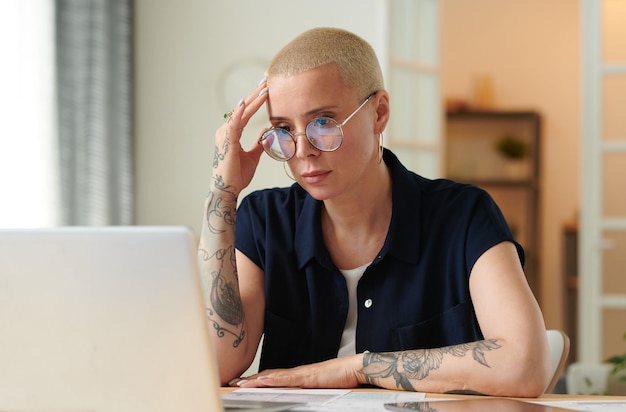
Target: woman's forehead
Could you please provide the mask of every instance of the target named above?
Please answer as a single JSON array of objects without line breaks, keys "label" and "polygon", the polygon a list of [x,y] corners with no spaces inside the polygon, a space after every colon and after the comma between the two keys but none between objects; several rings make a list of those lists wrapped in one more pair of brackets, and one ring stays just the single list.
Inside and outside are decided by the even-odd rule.
[{"label": "woman's forehead", "polygon": [[271,116],[281,116],[287,112],[291,113],[310,110],[315,107],[340,106],[345,99],[357,99],[357,92],[345,85],[336,68],[324,66],[318,68],[285,77],[270,77],[267,82],[268,92],[268,108]]},{"label": "woman's forehead", "polygon": [[281,93],[286,92],[305,92],[314,93],[319,90],[329,91],[333,89],[346,87],[335,65],[326,65],[317,68],[301,72],[288,76],[277,76],[268,78],[267,84],[270,91],[276,91]]}]

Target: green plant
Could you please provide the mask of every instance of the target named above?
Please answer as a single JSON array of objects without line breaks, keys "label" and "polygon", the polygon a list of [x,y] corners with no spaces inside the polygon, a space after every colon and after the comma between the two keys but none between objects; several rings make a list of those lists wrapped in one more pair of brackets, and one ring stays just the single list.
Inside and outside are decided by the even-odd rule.
[{"label": "green plant", "polygon": [[521,159],[525,157],[528,153],[528,146],[526,142],[514,136],[506,135],[496,142],[495,149],[500,153],[506,158],[515,159]]},{"label": "green plant", "polygon": [[[593,385],[593,381],[587,376],[584,377],[584,382],[587,387],[587,389],[591,388]],[[588,393],[591,395],[609,395],[611,394],[607,391],[603,391],[601,392],[596,392]]]},{"label": "green plant", "polygon": [[[626,353],[619,355],[614,355],[605,361],[613,365],[612,374],[616,374],[621,371],[626,370]],[[620,380],[626,382],[626,373],[620,377]],[[623,337],[626,341],[626,332]]]}]

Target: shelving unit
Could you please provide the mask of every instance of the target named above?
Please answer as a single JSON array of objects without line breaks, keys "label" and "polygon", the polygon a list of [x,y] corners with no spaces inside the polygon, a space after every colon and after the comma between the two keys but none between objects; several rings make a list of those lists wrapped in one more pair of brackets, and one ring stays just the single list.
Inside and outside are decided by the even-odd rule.
[{"label": "shelving unit", "polygon": [[[461,111],[446,113],[445,142],[445,173],[447,177],[462,182],[474,184],[488,191],[501,209],[518,242],[523,246],[526,253],[525,272],[530,286],[538,300],[540,299],[540,267],[539,208],[540,186],[539,172],[541,121],[540,114],[532,111]],[[521,144],[525,150],[525,157],[518,159],[509,159],[498,150],[498,143],[505,138],[513,139],[513,149],[517,148],[516,143]]]}]

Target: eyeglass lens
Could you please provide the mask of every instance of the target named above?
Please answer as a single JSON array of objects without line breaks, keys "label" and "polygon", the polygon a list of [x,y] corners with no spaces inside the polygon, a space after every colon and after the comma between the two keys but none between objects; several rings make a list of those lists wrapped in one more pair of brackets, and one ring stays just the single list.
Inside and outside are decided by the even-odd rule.
[{"label": "eyeglass lens", "polygon": [[[311,145],[317,149],[323,151],[333,151],[339,148],[343,139],[343,133],[337,122],[333,119],[324,117],[314,119],[307,124],[305,131],[306,136]],[[260,140],[265,151],[273,158],[279,160],[289,160],[295,155],[296,145],[295,138],[285,130],[278,128],[266,131],[262,136]]]}]

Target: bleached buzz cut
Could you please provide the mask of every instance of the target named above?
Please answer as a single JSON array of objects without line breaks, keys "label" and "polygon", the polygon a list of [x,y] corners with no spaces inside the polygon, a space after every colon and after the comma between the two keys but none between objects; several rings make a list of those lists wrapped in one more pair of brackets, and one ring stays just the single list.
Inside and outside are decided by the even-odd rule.
[{"label": "bleached buzz cut", "polygon": [[286,77],[332,63],[337,65],[341,77],[347,86],[356,90],[360,98],[364,98],[376,91],[384,89],[384,83],[382,73],[378,59],[371,45],[360,37],[346,30],[336,28],[322,27],[305,31],[282,48],[271,61],[266,73],[267,77]]}]

